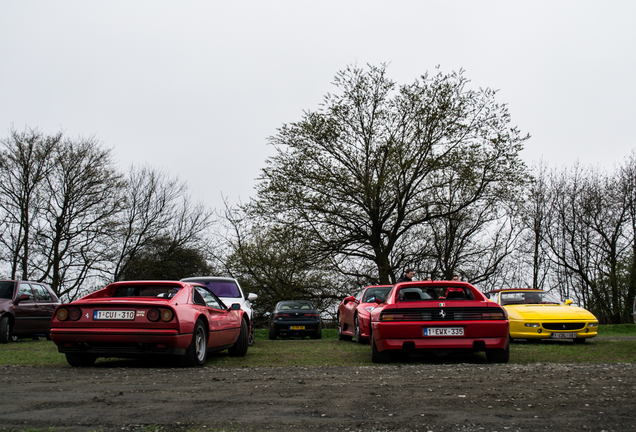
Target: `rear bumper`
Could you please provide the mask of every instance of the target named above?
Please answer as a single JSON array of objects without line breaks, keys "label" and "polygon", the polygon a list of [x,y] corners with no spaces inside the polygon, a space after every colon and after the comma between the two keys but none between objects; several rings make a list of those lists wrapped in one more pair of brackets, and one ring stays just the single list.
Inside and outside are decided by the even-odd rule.
[{"label": "rear bumper", "polygon": [[[492,321],[468,322],[459,321],[455,322],[446,322],[442,325],[438,322],[434,323],[422,322],[392,322],[372,323],[373,335],[378,351],[409,349],[470,349],[475,350],[498,349],[506,349],[508,342],[508,321],[502,320],[494,320]],[[424,329],[432,327],[460,327],[464,329],[464,336],[424,336]]]},{"label": "rear bumper", "polygon": [[315,334],[321,330],[321,323],[314,321],[278,321],[273,323],[273,330],[277,333],[283,335],[302,335]]},{"label": "rear bumper", "polygon": [[192,340],[192,334],[178,334],[176,330],[168,330],[150,331],[146,329],[98,329],[51,329],[51,339],[57,344],[59,353],[86,353],[106,357],[136,356],[153,354],[180,355],[185,353]]}]

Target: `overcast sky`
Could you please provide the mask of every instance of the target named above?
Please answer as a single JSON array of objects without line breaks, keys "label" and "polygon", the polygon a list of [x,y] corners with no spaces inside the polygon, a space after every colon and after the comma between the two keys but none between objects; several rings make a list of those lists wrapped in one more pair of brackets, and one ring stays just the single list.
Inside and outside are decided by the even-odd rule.
[{"label": "overcast sky", "polygon": [[49,135],[63,130],[69,137],[94,137],[113,151],[122,170],[133,164],[163,168],[187,183],[194,199],[220,209],[223,195],[232,203],[248,201],[265,160],[274,151],[266,142],[281,125],[299,120],[304,110],[315,110],[332,87],[333,76],[348,65],[389,63],[388,75],[399,84],[409,83],[439,65],[443,73],[463,69],[474,87],[499,89],[497,101],[508,104],[513,124],[532,136],[521,156],[529,165],[542,159],[554,166],[592,165],[610,169],[636,148],[633,132],[636,118],[636,1],[622,1],[398,1],[330,1],[130,1],[0,1],[0,138],[7,138],[11,129],[37,128]]}]

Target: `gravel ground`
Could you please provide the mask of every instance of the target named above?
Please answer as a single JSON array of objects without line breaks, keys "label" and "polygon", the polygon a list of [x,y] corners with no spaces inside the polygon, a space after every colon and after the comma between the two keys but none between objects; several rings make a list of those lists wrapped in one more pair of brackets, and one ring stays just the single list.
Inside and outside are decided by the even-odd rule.
[{"label": "gravel ground", "polygon": [[636,364],[570,365],[542,364],[523,365],[453,364],[418,364],[359,367],[275,368],[227,368],[209,367],[185,369],[162,367],[141,367],[123,361],[120,365],[88,368],[0,367],[2,387],[0,410],[0,431],[54,428],[56,432],[117,431],[264,431],[269,430],[324,431],[636,431]]}]

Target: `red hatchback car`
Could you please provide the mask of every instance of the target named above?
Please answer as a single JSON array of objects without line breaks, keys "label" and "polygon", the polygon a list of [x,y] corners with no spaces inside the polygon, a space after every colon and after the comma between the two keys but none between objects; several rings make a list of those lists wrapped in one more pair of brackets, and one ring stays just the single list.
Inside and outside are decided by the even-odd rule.
[{"label": "red hatchback car", "polygon": [[51,322],[51,337],[71,366],[91,366],[98,357],[134,357],[148,355],[177,355],[181,366],[200,366],[205,363],[208,351],[228,350],[231,356],[244,356],[247,351],[249,330],[247,318],[238,303],[228,307],[216,296],[202,285],[175,281],[133,281],[114,283],[71,303],[59,305]]},{"label": "red hatchback car", "polygon": [[361,343],[368,341],[370,332],[370,316],[371,312],[378,304],[377,300],[383,302],[386,298],[393,285],[383,285],[381,286],[370,286],[363,289],[355,296],[349,296],[343,299],[338,307],[337,322],[338,340],[350,340],[354,338],[356,342]]},{"label": "red hatchback car", "polygon": [[388,362],[390,353],[420,350],[433,350],[433,352],[446,353],[453,350],[485,351],[488,361],[498,363],[507,363],[509,359],[508,322],[506,313],[502,307],[490,301],[477,289],[469,283],[456,281],[401,282],[395,286],[384,303],[379,304],[371,313],[371,334],[372,362]]}]

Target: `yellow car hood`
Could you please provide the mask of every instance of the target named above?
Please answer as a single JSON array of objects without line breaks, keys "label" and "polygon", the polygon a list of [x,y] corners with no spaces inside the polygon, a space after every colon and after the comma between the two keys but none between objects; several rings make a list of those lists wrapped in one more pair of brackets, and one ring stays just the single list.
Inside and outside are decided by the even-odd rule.
[{"label": "yellow car hood", "polygon": [[576,306],[552,305],[507,305],[504,306],[511,318],[533,319],[552,320],[596,320],[595,316],[583,308]]}]

